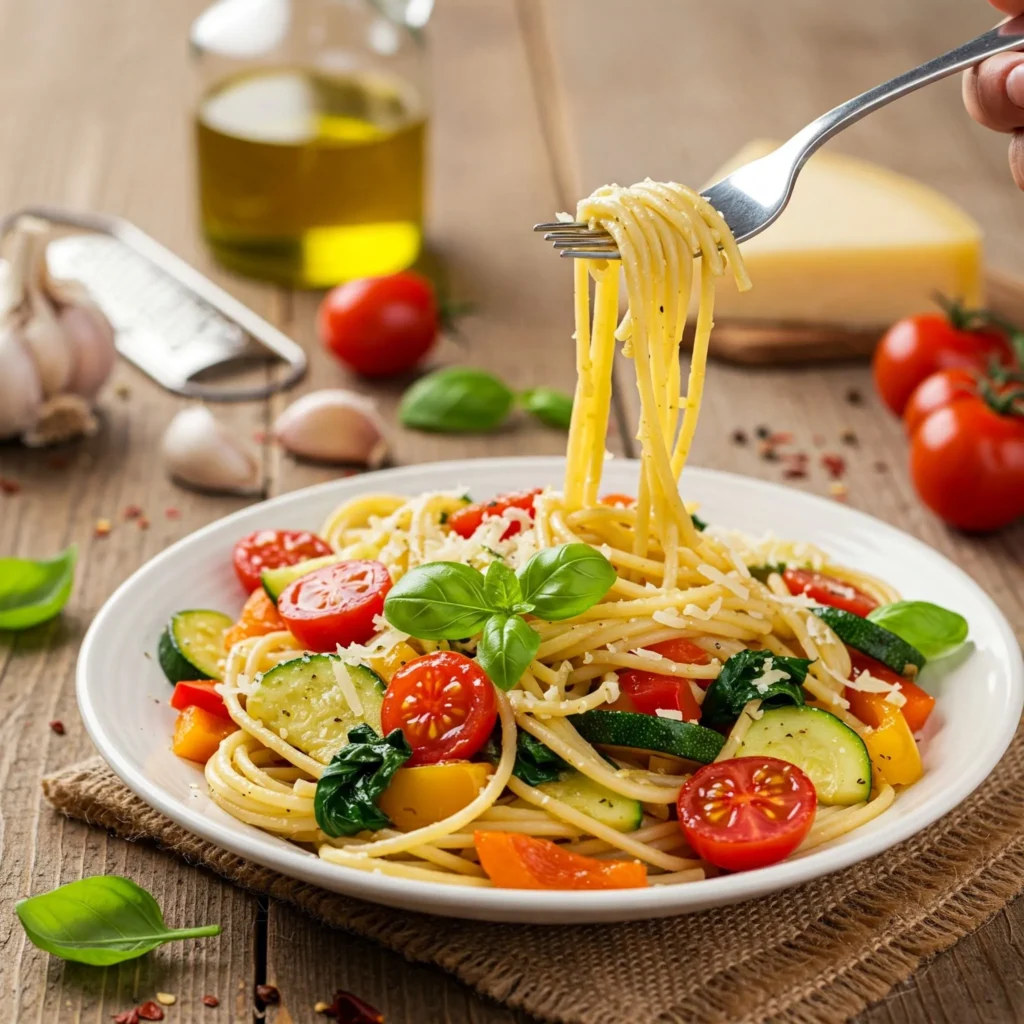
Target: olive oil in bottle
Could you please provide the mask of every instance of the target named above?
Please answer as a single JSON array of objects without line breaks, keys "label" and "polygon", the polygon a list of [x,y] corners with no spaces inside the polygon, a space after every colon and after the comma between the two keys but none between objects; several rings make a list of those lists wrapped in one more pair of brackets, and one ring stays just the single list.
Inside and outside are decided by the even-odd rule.
[{"label": "olive oil in bottle", "polygon": [[219,262],[241,273],[298,287],[326,287],[349,278],[392,273],[413,264],[421,247],[423,215],[425,116],[418,96],[408,83],[376,72],[332,76],[309,68],[264,67],[243,72],[218,83],[199,103],[195,119],[203,232]]}]

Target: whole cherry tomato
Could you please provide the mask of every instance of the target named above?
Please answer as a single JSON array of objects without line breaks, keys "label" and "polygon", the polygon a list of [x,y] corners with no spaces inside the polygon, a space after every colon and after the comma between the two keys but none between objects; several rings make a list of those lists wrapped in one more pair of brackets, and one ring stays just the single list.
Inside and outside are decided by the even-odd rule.
[{"label": "whole cherry tomato", "polygon": [[987,324],[984,315],[951,306],[947,314],[922,314],[905,318],[892,325],[879,342],[873,358],[873,376],[879,395],[892,412],[901,416],[914,389],[927,377],[939,370],[955,368],[986,370],[993,361],[1004,366],[1013,365],[1013,347],[1004,332]]},{"label": "whole cherry tomato", "polygon": [[398,374],[410,369],[423,359],[435,344],[439,328],[439,310],[433,287],[429,281],[411,270],[385,277],[365,278],[346,282],[329,291],[319,307],[318,328],[321,340],[327,349],[355,372],[368,377],[378,377]]},{"label": "whole cherry tomato", "polygon": [[908,437],[912,437],[915,431],[929,414],[936,409],[949,404],[961,397],[974,395],[977,391],[977,372],[962,367],[937,371],[923,380],[912,393],[903,411],[903,422]]}]

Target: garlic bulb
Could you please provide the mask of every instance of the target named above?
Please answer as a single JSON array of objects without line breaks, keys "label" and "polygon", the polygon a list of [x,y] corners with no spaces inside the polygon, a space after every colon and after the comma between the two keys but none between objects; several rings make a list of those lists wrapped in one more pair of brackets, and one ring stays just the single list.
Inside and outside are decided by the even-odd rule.
[{"label": "garlic bulb", "polygon": [[24,216],[18,220],[3,243],[5,261],[0,268],[0,440],[18,436],[29,445],[44,445],[95,432],[97,425],[92,409],[94,398],[111,373],[116,356],[114,333],[109,321],[79,282],[52,279],[45,260],[49,228],[44,221]]},{"label": "garlic bulb", "polygon": [[222,493],[249,494],[259,493],[261,477],[259,461],[225,426],[217,421],[205,406],[192,406],[178,413],[167,427],[162,440],[162,450],[166,469],[176,481],[203,490]]},{"label": "garlic bulb", "polygon": [[287,450],[301,457],[329,463],[354,463],[374,468],[380,466],[386,456],[388,448],[381,419],[372,400],[364,396],[341,389],[327,389],[310,393],[299,398],[280,414],[273,427],[274,436]]}]

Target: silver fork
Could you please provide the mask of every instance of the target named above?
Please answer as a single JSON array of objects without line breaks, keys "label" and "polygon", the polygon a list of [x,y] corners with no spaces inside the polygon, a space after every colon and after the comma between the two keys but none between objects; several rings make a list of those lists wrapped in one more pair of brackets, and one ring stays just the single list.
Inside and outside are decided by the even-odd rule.
[{"label": "silver fork", "polygon": [[[921,87],[976,64],[995,53],[1024,48],[1024,19],[1023,15],[1007,21],[966,43],[849,100],[819,117],[770,154],[743,166],[702,192],[702,196],[723,216],[739,243],[758,234],[779,217],[790,199],[797,176],[809,157],[823,144],[841,131],[873,111]],[[621,258],[610,235],[580,222],[550,222],[535,225],[564,257],[601,258]]]}]

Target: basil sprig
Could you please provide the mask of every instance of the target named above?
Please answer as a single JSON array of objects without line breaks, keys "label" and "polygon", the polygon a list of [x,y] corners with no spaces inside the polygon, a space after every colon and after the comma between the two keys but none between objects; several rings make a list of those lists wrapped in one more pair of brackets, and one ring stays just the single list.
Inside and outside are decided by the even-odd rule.
[{"label": "basil sprig", "polygon": [[159,906],[150,894],[128,878],[112,875],[86,877],[16,903],[16,913],[30,941],[36,946],[62,959],[97,966],[113,965],[142,956],[166,942],[217,935],[222,930],[218,924],[172,930],[166,926]]},{"label": "basil sprig", "polygon": [[74,573],[77,551],[73,545],[53,559],[38,561],[16,558],[0,558],[0,630],[20,630],[29,628],[52,619],[62,610],[70,595],[74,580]]},{"label": "basil sprig", "polygon": [[[701,710],[701,724],[709,726],[727,725],[735,721],[748,701],[759,698],[764,708],[804,704],[805,700],[801,684],[806,677],[811,660],[776,655],[769,651],[745,649],[736,653],[727,660],[720,674],[708,687]],[[759,682],[769,668],[784,670],[786,676],[765,686]]]},{"label": "basil sprig", "polygon": [[431,562],[410,570],[392,589],[385,602],[384,614],[392,626],[417,638],[459,640],[479,634],[476,659],[492,681],[502,690],[513,688],[535,656],[541,639],[521,616],[531,613],[546,621],[558,621],[579,615],[602,599],[617,578],[613,565],[599,552],[587,544],[575,543],[539,551],[515,574],[499,560],[489,564],[486,575],[461,563]]},{"label": "basil sprig", "polygon": [[362,723],[348,732],[348,744],[336,754],[317,782],[314,800],[314,811],[317,824],[329,837],[350,836],[364,830],[379,830],[391,824],[390,819],[377,807],[377,800],[390,782],[393,775],[411,756],[412,752],[400,729],[395,729],[382,739],[369,724]]},{"label": "basil sprig", "polygon": [[929,660],[943,657],[953,652],[966,641],[969,627],[967,621],[962,615],[929,602],[921,601],[901,601],[877,607],[868,614],[867,619],[895,634],[915,648]]}]

